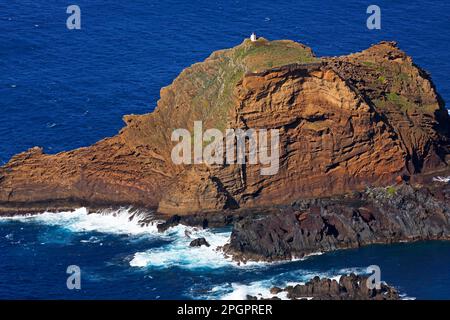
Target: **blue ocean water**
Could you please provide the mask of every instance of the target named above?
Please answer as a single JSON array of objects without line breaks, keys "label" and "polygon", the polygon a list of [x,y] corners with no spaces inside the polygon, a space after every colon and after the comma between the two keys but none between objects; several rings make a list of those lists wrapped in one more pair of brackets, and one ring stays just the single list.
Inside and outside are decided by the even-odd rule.
[{"label": "blue ocean water", "polygon": [[[422,67],[431,73],[439,92],[447,102],[450,98],[450,31],[450,1],[376,1],[382,11],[382,30],[368,30],[366,26],[366,9],[372,2],[324,0],[280,1],[258,0],[129,1],[79,0],[70,3],[66,1],[21,0],[0,2],[0,164],[7,162],[12,155],[37,145],[52,153],[92,144],[102,138],[116,134],[123,125],[122,118],[124,114],[151,112],[155,107],[160,88],[167,85],[186,67],[207,57],[212,51],[237,45],[253,31],[269,39],[293,39],[312,47],[317,55],[339,55],[362,50],[381,40],[395,40]],[[307,260],[272,266],[237,267],[221,258],[217,253],[208,251],[200,253],[187,248],[183,230],[173,230],[164,235],[157,235],[153,229],[140,229],[123,218],[85,217],[82,210],[68,217],[58,216],[0,221],[0,298],[187,298],[241,297],[247,292],[265,291],[271,284],[301,280],[317,273],[333,276],[353,268],[360,271],[370,264],[380,264],[383,279],[397,286],[409,296],[420,298],[450,298],[450,244],[441,242],[377,246],[322,255]],[[65,284],[66,269],[69,264],[80,265],[83,274],[81,291],[68,291]],[[67,30],[66,25],[68,4],[77,4],[81,9],[81,30]],[[203,231],[219,245],[225,241],[229,231]]]},{"label": "blue ocean water", "polygon": [[[48,214],[26,218],[0,219],[0,299],[154,299],[245,299],[247,294],[270,297],[269,291],[271,287],[303,282],[317,275],[331,277],[352,272],[365,273],[368,266],[377,264],[381,269],[381,279],[397,287],[406,298],[431,299],[448,299],[450,295],[449,254],[450,242],[422,242],[410,244],[380,245],[354,250],[347,250],[309,257],[305,260],[285,263],[238,265],[222,256],[216,249],[227,241],[230,234],[228,229],[202,230],[180,226],[159,235],[154,226],[140,227],[135,220],[129,221],[128,211],[116,212],[116,216],[95,214],[87,215],[83,208],[72,213]],[[66,271],[69,265],[78,265],[81,270],[81,290],[67,290],[66,280],[69,276]],[[204,236],[210,242],[211,247],[189,248],[191,238]],[[187,230],[191,235],[190,239],[185,236]]]}]

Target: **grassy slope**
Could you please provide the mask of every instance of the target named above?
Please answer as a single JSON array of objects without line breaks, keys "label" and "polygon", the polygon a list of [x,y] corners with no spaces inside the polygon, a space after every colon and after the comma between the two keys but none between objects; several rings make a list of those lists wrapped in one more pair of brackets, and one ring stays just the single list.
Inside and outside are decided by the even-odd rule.
[{"label": "grassy slope", "polygon": [[268,41],[264,39],[260,39],[254,43],[247,39],[240,45],[234,48],[227,50],[223,50],[215,53],[209,58],[217,63],[217,69],[211,73],[192,73],[189,81],[194,81],[199,84],[199,89],[196,94],[192,99],[191,110],[210,126],[222,130],[225,128],[228,112],[233,103],[233,91],[236,85],[246,72],[257,72],[272,68],[295,63],[308,63],[318,61],[314,56],[310,49],[300,44],[290,41]]}]

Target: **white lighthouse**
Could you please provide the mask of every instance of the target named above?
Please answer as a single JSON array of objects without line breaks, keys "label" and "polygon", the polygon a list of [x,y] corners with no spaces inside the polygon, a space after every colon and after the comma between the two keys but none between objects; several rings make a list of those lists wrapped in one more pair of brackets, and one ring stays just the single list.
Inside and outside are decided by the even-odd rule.
[{"label": "white lighthouse", "polygon": [[253,42],[257,41],[257,37],[255,33],[253,32],[250,37],[250,40]]}]

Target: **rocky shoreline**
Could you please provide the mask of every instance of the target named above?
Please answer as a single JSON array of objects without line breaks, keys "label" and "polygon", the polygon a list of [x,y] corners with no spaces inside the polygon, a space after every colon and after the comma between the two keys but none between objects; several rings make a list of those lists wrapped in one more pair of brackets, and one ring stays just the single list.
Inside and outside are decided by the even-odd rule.
[{"label": "rocky shoreline", "polygon": [[[286,297],[291,300],[400,300],[400,295],[396,289],[384,283],[381,283],[379,289],[375,288],[369,288],[367,284],[368,276],[357,275],[353,274],[340,276],[339,280],[326,278],[315,277],[304,284],[300,284],[293,286],[289,286],[283,289],[278,287],[273,287],[270,291],[271,299],[277,300],[280,293],[286,293]],[[247,300],[258,300],[258,296],[247,296]]]},{"label": "rocky shoreline", "polygon": [[[226,257],[230,257],[239,263],[245,263],[251,261],[274,262],[303,258],[312,255],[337,250],[355,248],[373,244],[383,244],[429,240],[450,240],[450,183],[435,180],[433,175],[416,175],[413,182],[403,182],[387,187],[368,188],[363,192],[355,192],[344,195],[326,198],[303,199],[295,201],[289,205],[246,209],[228,210],[221,212],[202,212],[184,215],[162,215],[153,210],[142,208],[129,208],[130,221],[136,214],[140,215],[138,223],[143,226],[157,222],[157,231],[162,232],[179,224],[202,228],[217,228],[228,227],[232,228],[230,242],[220,249]],[[89,207],[88,212],[111,211],[122,207]],[[194,239],[192,246],[208,245],[208,239]],[[450,170],[439,171],[442,176],[450,176]],[[67,207],[68,212],[77,208]],[[26,214],[38,214],[38,212],[26,212]]]},{"label": "rocky shoreline", "polygon": [[433,187],[415,188],[407,183],[397,186],[369,189],[363,193],[358,193],[339,199],[317,199],[309,201],[300,201],[276,214],[267,215],[257,219],[245,218],[235,223],[229,244],[225,246],[224,251],[238,261],[278,261],[304,257],[311,254],[358,247],[373,244],[384,244],[425,240],[450,240],[450,184],[440,184]]},{"label": "rocky shoreline", "polygon": [[[179,224],[207,228],[233,227],[230,242],[221,248],[225,255],[240,263],[251,261],[261,261],[270,262],[297,259],[314,254],[343,249],[357,248],[368,245],[431,240],[450,240],[450,183],[438,181],[431,175],[415,176],[412,182],[403,182],[387,187],[368,188],[363,192],[357,192],[340,196],[325,198],[306,199],[294,201],[291,205],[247,210],[236,210],[219,213],[202,213],[180,216],[176,214],[157,226],[161,232]],[[439,172],[444,176],[450,176],[450,169]]]}]

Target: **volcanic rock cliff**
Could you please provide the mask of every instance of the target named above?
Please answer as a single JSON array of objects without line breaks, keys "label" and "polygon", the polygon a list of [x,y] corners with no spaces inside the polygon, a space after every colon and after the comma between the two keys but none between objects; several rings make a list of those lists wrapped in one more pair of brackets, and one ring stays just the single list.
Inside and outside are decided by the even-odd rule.
[{"label": "volcanic rock cliff", "polygon": [[235,223],[231,236],[230,243],[225,246],[225,251],[238,261],[257,260],[267,261],[288,260],[319,252],[326,252],[341,249],[355,248],[372,244],[383,244],[424,240],[450,240],[450,185],[443,186],[442,183],[433,182],[427,187],[414,188],[406,183],[386,188],[370,188],[364,192],[332,198],[322,199],[298,200],[290,206],[282,207],[276,212],[252,217],[246,216]]},{"label": "volcanic rock cliff", "polygon": [[[415,65],[410,58],[392,42],[382,42],[362,52],[346,56],[317,58],[309,48],[291,41],[270,41],[261,38],[256,42],[246,41],[234,48],[213,53],[209,58],[186,69],[167,87],[163,88],[155,111],[149,114],[124,116],[126,125],[116,136],[102,140],[92,146],[52,155],[44,154],[41,148],[34,148],[13,157],[0,171],[0,214],[12,214],[65,209],[81,206],[98,207],[126,205],[155,209],[164,214],[183,214],[288,204],[297,199],[338,195],[372,186],[385,186],[408,177],[447,168],[450,134],[450,118],[427,73]],[[203,121],[203,128],[279,129],[280,133],[280,169],[276,175],[262,176],[259,165],[175,165],[171,159],[171,151],[175,144],[171,139],[172,130],[184,127],[192,132],[194,121]]]}]

